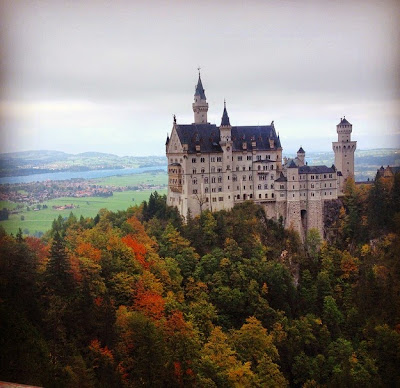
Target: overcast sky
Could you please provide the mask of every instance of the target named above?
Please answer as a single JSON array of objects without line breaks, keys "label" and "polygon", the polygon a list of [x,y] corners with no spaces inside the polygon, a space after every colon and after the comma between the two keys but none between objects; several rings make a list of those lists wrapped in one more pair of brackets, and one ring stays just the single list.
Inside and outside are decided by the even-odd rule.
[{"label": "overcast sky", "polygon": [[74,153],[89,151],[107,152],[122,155],[164,155],[166,134],[171,131],[174,113],[179,123],[193,123],[192,103],[199,65],[209,106],[208,121],[220,125],[224,97],[232,125],[268,124],[274,119],[286,155],[301,146],[307,151],[330,150],[332,141],[336,138],[336,125],[344,114],[353,125],[353,139],[358,141],[358,149],[400,146],[400,1],[302,1],[298,0],[228,1],[114,1],[0,0],[0,152],[51,149]]}]

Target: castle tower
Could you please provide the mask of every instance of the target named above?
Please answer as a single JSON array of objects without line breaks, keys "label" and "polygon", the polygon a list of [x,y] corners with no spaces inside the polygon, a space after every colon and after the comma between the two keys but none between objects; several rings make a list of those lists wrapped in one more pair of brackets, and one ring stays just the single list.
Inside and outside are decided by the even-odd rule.
[{"label": "castle tower", "polygon": [[356,149],[357,141],[351,141],[352,124],[347,121],[345,117],[344,117],[337,126],[338,141],[332,143],[333,150],[335,154],[335,167],[341,174],[339,174],[339,183],[340,193],[343,193],[344,187],[345,182],[349,176],[354,176],[354,153]]},{"label": "castle tower", "polygon": [[199,76],[197,85],[195,91],[194,98],[194,102],[192,106],[194,114],[194,124],[206,124],[207,122],[208,103],[206,102],[206,98],[200,75],[200,69],[199,72]]},{"label": "castle tower", "polygon": [[297,152],[298,165],[299,167],[304,166],[305,162],[305,152],[303,148],[301,146]]}]

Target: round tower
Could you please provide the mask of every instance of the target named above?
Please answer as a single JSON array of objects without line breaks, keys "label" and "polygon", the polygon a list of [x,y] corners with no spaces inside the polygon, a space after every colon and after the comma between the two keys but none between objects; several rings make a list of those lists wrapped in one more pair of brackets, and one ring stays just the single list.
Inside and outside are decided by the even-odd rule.
[{"label": "round tower", "polygon": [[206,100],[205,91],[202,84],[200,73],[200,68],[199,70],[199,75],[198,82],[196,86],[194,97],[194,102],[192,106],[194,114],[194,124],[203,124],[207,123],[208,104]]},{"label": "round tower", "polygon": [[337,126],[338,141],[332,143],[333,150],[335,154],[335,166],[339,174],[339,178],[340,192],[343,193],[344,185],[346,179],[350,176],[354,176],[354,153],[356,149],[357,141],[351,141],[352,125],[345,117],[341,118],[340,122]]}]

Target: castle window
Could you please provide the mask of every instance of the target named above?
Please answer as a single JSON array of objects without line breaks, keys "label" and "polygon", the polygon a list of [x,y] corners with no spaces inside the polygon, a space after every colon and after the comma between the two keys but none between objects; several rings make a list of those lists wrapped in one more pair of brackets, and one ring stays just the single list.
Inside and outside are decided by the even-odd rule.
[{"label": "castle window", "polygon": [[223,201],[223,197],[219,197],[219,201]]},{"label": "castle window", "polygon": [[217,162],[222,162],[222,157],[217,157]]},{"label": "castle window", "polygon": [[227,165],[226,169],[229,170],[230,170],[230,165]]},{"label": "castle window", "polygon": [[213,197],[212,200],[212,202],[216,202],[216,197]]},{"label": "castle window", "polygon": [[280,185],[280,189],[284,189],[284,185]]},{"label": "castle window", "polygon": [[203,174],[205,173],[205,169],[203,167],[201,170],[202,175]]},{"label": "castle window", "polygon": [[217,172],[222,172],[222,168],[220,167],[218,167],[217,170]]},{"label": "castle window", "polygon": [[268,189],[268,184],[264,184],[264,188],[265,190]]},{"label": "castle window", "polygon": [[266,199],[268,199],[268,193],[266,193],[265,196]]},{"label": "castle window", "polygon": [[207,196],[206,198],[206,202],[208,203],[209,202],[209,198]]},{"label": "castle window", "polygon": [[272,173],[271,175],[271,179],[274,179],[274,175]]},{"label": "castle window", "polygon": [[314,175],[311,175],[311,179],[314,179]]},{"label": "castle window", "polygon": [[196,163],[196,158],[192,158],[192,163]]},{"label": "castle window", "polygon": [[257,161],[260,161],[261,159],[261,155],[257,155]]},{"label": "castle window", "polygon": [[293,189],[295,189],[295,186],[293,184]]},{"label": "castle window", "polygon": [[272,192],[271,197],[274,198],[274,193],[273,194]]},{"label": "castle window", "polygon": [[236,166],[236,171],[239,171],[239,166]]},{"label": "castle window", "polygon": [[313,184],[311,184],[311,188],[314,188],[316,186]]},{"label": "castle window", "polygon": [[271,189],[275,188],[274,187],[273,183],[272,185],[271,183]]},{"label": "castle window", "polygon": [[242,166],[242,170],[245,171],[246,167],[245,169],[245,166]]},{"label": "castle window", "polygon": [[227,179],[228,180],[230,180],[230,176],[228,174]]},{"label": "castle window", "polygon": [[209,188],[207,187],[205,187],[205,193],[208,193],[209,192]]},{"label": "castle window", "polygon": [[236,182],[237,180],[237,176],[235,175],[233,175],[233,181]]},{"label": "castle window", "polygon": [[221,183],[222,182],[222,178],[220,175],[218,178],[218,183]]},{"label": "castle window", "polygon": [[238,194],[237,197],[237,199],[240,199],[240,194]]},{"label": "castle window", "polygon": [[246,188],[246,186],[243,186],[243,190],[247,189]]},{"label": "castle window", "polygon": [[249,171],[251,171],[251,166],[249,166]]},{"label": "castle window", "polygon": [[246,177],[247,176],[243,175],[243,181],[246,181]]},{"label": "castle window", "polygon": [[193,189],[193,194],[197,194],[197,189]]},{"label": "castle window", "polygon": [[329,178],[332,178],[332,174],[329,174]]},{"label": "castle window", "polygon": [[238,156],[238,161],[242,161],[242,156]]},{"label": "castle window", "polygon": [[247,160],[252,160],[252,156],[250,155],[248,155],[247,158]]},{"label": "castle window", "polygon": [[249,175],[249,179],[251,182],[252,178],[252,175]]},{"label": "castle window", "polygon": [[262,185],[260,183],[258,186],[259,191],[260,190],[262,189]]},{"label": "castle window", "polygon": [[204,183],[207,184],[208,184],[208,180],[209,182],[208,177],[205,177],[204,179]]},{"label": "castle window", "polygon": [[284,197],[285,194],[284,193],[280,193],[280,197]]},{"label": "castle window", "polygon": [[237,190],[239,190],[239,186],[237,186]]},{"label": "castle window", "polygon": [[271,165],[270,168],[272,171],[274,169],[274,165]]},{"label": "castle window", "polygon": [[211,183],[215,183],[216,180],[215,177],[212,177],[211,179]]},{"label": "castle window", "polygon": [[197,179],[193,179],[193,184],[197,184]]},{"label": "castle window", "polygon": [[204,163],[205,162],[205,158],[203,156],[200,160],[201,163]]},{"label": "castle window", "polygon": [[258,165],[258,169],[260,172],[261,168],[261,165]]},{"label": "castle window", "polygon": [[294,180],[295,178],[293,175],[292,179]]},{"label": "castle window", "polygon": [[213,167],[215,166],[211,167],[211,172],[214,173],[215,171],[215,167]]},{"label": "castle window", "polygon": [[217,189],[213,188],[210,190],[214,193],[217,191],[215,190]]},{"label": "castle window", "polygon": [[327,174],[324,174],[324,178],[325,180],[327,176],[325,175]]},{"label": "castle window", "polygon": [[250,193],[250,199],[254,198],[253,197],[252,193],[251,195]]},{"label": "castle window", "polygon": [[222,192],[222,187],[218,187],[218,192]]},{"label": "castle window", "polygon": [[293,197],[295,197],[295,194],[292,194]]},{"label": "castle window", "polygon": [[259,199],[261,199],[261,194],[259,194]]},{"label": "castle window", "polygon": [[192,170],[194,175],[195,174],[197,173],[197,170],[195,169]]}]

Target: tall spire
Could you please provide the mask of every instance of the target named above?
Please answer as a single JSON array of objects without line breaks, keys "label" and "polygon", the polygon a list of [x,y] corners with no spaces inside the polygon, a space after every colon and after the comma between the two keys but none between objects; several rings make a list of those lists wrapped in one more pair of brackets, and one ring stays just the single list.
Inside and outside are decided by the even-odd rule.
[{"label": "tall spire", "polygon": [[230,122],[228,114],[226,108],[226,102],[224,98],[224,109],[222,118],[221,122],[221,126],[230,126]]},{"label": "tall spire", "polygon": [[206,124],[207,122],[208,103],[207,103],[205,94],[201,79],[200,68],[198,68],[199,73],[198,82],[195,91],[194,98],[194,102],[192,106],[194,114],[194,123],[199,124]]},{"label": "tall spire", "polygon": [[206,100],[205,92],[202,84],[200,72],[200,66],[198,69],[199,73],[198,82],[195,91],[195,96],[199,96],[201,100]]}]

